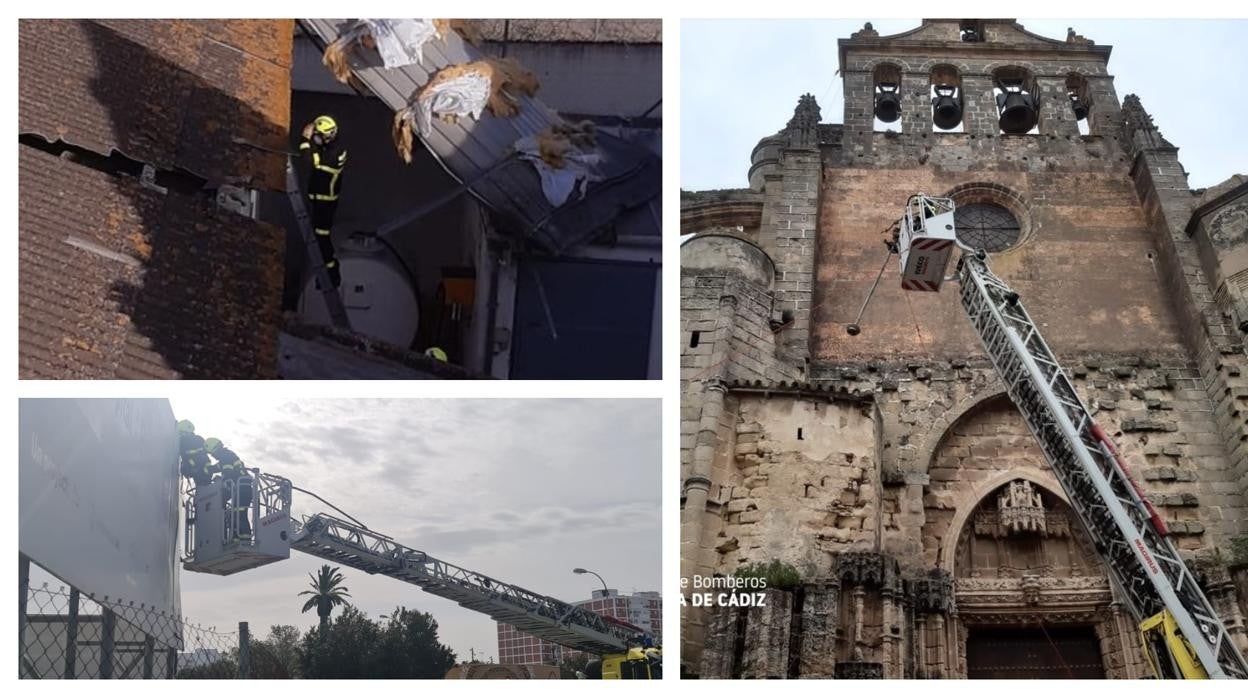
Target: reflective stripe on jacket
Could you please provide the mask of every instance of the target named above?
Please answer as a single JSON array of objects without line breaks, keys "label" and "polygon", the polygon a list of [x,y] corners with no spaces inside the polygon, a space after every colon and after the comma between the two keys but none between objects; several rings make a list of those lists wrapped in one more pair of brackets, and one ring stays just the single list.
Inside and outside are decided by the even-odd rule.
[{"label": "reflective stripe on jacket", "polygon": [[340,194],[342,173],[347,159],[347,152],[339,146],[337,141],[324,145],[318,145],[304,140],[300,145],[300,151],[309,154],[312,167],[307,193],[310,199],[328,201],[337,200]]}]

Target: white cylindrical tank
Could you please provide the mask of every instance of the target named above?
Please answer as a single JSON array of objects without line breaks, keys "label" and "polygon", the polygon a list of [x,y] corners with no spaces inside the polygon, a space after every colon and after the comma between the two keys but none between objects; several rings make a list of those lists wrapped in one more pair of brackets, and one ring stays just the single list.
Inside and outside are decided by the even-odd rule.
[{"label": "white cylindrical tank", "polygon": [[[341,295],[353,331],[403,348],[409,348],[414,342],[419,325],[419,304],[415,281],[388,246],[374,237],[358,235],[336,246],[342,276]],[[316,285],[315,276],[310,274],[304,285],[299,304],[299,315],[304,322],[323,325],[332,325],[322,292]]]}]

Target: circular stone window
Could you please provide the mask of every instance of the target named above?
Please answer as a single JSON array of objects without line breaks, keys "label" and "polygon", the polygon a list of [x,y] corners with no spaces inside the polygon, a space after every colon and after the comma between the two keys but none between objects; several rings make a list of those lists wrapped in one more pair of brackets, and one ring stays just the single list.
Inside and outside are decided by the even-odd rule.
[{"label": "circular stone window", "polygon": [[1007,209],[999,205],[987,203],[972,203],[958,206],[955,212],[955,223],[957,237],[962,244],[991,253],[1001,252],[1013,246],[1019,242],[1022,230],[1018,219]]}]

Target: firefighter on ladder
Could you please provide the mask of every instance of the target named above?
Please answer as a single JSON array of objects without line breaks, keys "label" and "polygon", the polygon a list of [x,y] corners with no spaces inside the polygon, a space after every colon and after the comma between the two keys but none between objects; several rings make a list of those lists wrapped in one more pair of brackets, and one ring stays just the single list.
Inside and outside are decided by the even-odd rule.
[{"label": "firefighter on ladder", "polygon": [[[237,526],[234,532],[234,538],[241,540],[250,539],[251,529],[247,515],[252,501],[252,484],[241,486],[239,479],[247,474],[242,461],[233,451],[225,447],[220,439],[210,438],[205,441],[206,452],[217,460],[216,466],[220,470],[222,483],[233,481],[223,489],[223,504],[226,512],[236,514]],[[227,516],[226,535],[230,533],[229,518]]]},{"label": "firefighter on ladder", "polygon": [[188,420],[180,420],[177,424],[177,431],[179,439],[180,461],[180,471],[181,475],[191,480],[196,487],[204,486],[211,483],[214,469],[205,446],[205,440],[195,433],[195,426]]},{"label": "firefighter on ladder", "polygon": [[331,232],[336,212],[347,154],[338,141],[338,125],[332,117],[322,114],[304,127],[299,147],[300,153],[309,155],[312,170],[306,189],[312,226],[328,273],[335,288],[341,285],[341,272],[332,241]]}]

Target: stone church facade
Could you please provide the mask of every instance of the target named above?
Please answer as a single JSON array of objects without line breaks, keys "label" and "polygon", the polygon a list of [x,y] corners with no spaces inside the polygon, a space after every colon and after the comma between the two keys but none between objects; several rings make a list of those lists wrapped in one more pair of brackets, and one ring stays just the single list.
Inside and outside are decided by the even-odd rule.
[{"label": "stone church facade", "polygon": [[[801,96],[789,124],[753,149],[748,189],[682,193],[682,245],[681,576],[730,576],[742,565],[780,560],[801,572],[799,585],[768,591],[764,608],[682,608],[682,663],[685,672],[707,678],[1069,676],[1148,677],[1135,625],[1024,422],[1004,391],[958,302],[953,282],[938,293],[904,292],[892,260],[855,336],[847,333],[887,254],[881,241],[912,193],[953,197],[959,208],[958,229],[992,251],[991,268],[1018,291],[1098,421],[1114,438],[1240,647],[1248,652],[1248,538],[1248,182],[1237,176],[1207,191],[1191,191],[1177,152],[1135,96],[1118,99],[1108,68],[1110,49],[1072,32],[1063,41],[1036,36],[1012,20],[926,20],[913,31],[882,37],[869,26],[838,42],[846,108],[841,123],[823,123],[814,97]],[[996,92],[1030,93],[1039,121],[1030,133],[1001,133]],[[953,131],[932,127],[935,87],[955,86],[962,119]],[[899,102],[898,131],[880,131],[874,117],[876,94],[893,90]]]}]

